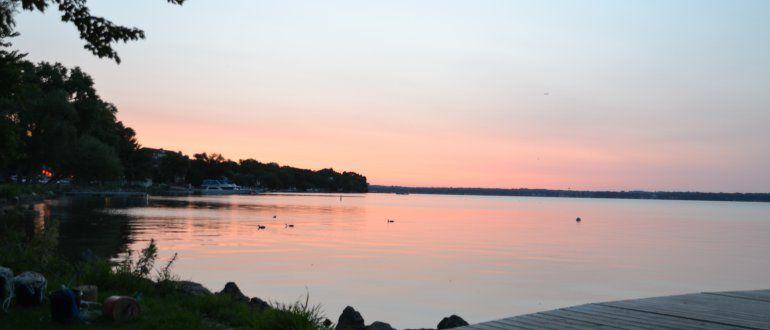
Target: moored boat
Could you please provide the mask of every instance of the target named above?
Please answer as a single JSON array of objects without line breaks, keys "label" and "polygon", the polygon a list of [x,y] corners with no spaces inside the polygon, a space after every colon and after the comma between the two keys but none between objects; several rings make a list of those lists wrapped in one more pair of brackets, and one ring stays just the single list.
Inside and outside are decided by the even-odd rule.
[{"label": "moored boat", "polygon": [[203,180],[199,190],[201,194],[208,195],[217,195],[240,194],[251,194],[253,190],[241,187],[225,179],[221,180]]}]

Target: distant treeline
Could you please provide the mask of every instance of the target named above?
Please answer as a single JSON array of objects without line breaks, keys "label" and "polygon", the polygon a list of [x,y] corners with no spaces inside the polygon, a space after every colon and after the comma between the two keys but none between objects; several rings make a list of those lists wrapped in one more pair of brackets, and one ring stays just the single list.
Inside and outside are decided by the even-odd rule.
[{"label": "distant treeline", "polygon": [[365,176],[350,172],[339,173],[331,169],[315,171],[261,162],[251,159],[234,162],[216,154],[197,154],[190,158],[180,153],[140,147],[134,130],[117,120],[117,107],[101,99],[94,87],[93,79],[79,68],[69,69],[60,64],[34,63],[25,60],[23,54],[0,49],[0,182],[41,183],[72,182],[78,184],[125,183],[146,185],[150,178],[157,184],[198,185],[205,179],[228,179],[240,185],[276,190],[366,192],[368,185]]},{"label": "distant treeline", "polygon": [[152,165],[154,182],[173,184],[191,184],[197,186],[205,179],[218,179],[225,178],[232,182],[242,186],[255,187],[261,187],[272,190],[309,191],[340,192],[365,192],[369,189],[366,177],[353,172],[337,172],[330,168],[316,171],[286,166],[281,166],[275,163],[263,163],[253,159],[241,160],[237,162],[227,159],[217,154],[195,154],[191,159],[181,153],[150,149],[144,149],[153,153],[153,158],[158,160]]},{"label": "distant treeline", "polygon": [[371,185],[369,192],[388,193],[440,194],[453,195],[473,195],[506,196],[553,197],[580,198],[600,198],[678,200],[725,201],[766,202],[770,202],[770,193],[724,193],[694,192],[669,192],[661,191],[657,192],[641,191],[581,191],[565,190],[531,189],[522,188],[516,189],[488,188],[463,188],[441,187],[412,187]]}]

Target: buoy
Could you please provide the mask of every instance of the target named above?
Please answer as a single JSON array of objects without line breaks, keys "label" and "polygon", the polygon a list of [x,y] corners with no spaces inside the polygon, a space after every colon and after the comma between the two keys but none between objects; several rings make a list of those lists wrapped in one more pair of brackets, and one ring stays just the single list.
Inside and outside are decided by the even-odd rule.
[{"label": "buoy", "polygon": [[577,217],[576,220],[576,222],[581,222],[581,218],[579,217]]}]

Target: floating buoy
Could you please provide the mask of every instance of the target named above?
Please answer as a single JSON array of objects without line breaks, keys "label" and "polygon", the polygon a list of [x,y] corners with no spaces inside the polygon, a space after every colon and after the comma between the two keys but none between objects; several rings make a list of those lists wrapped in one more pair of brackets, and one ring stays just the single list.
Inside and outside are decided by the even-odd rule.
[{"label": "floating buoy", "polygon": [[581,222],[581,218],[579,217],[577,217],[576,220],[576,222]]}]

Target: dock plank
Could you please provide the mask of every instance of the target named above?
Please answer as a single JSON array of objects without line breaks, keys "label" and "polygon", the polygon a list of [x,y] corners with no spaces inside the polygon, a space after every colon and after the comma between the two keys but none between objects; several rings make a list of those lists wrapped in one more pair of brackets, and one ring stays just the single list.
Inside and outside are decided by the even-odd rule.
[{"label": "dock plank", "polygon": [[569,308],[569,310],[598,315],[624,320],[635,321],[645,325],[652,326],[656,328],[679,329],[703,329],[710,330],[725,329],[724,326],[702,321],[688,319],[663,315],[643,312],[595,304],[590,304]]},{"label": "dock plank", "polygon": [[755,290],[751,291],[736,291],[720,292],[716,292],[706,293],[706,294],[727,296],[746,299],[762,301],[766,302],[770,302],[770,290]]},{"label": "dock plank", "polygon": [[770,329],[770,303],[715,295],[698,294],[694,295],[688,295],[652,298],[604,303],[600,305],[617,307],[646,312],[710,322],[725,325],[739,326],[760,329]]},{"label": "dock plank", "polygon": [[588,304],[506,318],[472,325],[457,329],[472,330],[544,329],[549,330],[621,329],[630,330],[665,329],[673,330],[678,329],[694,330],[699,329],[715,330],[730,329],[763,329],[770,330],[770,290],[711,292]]}]

